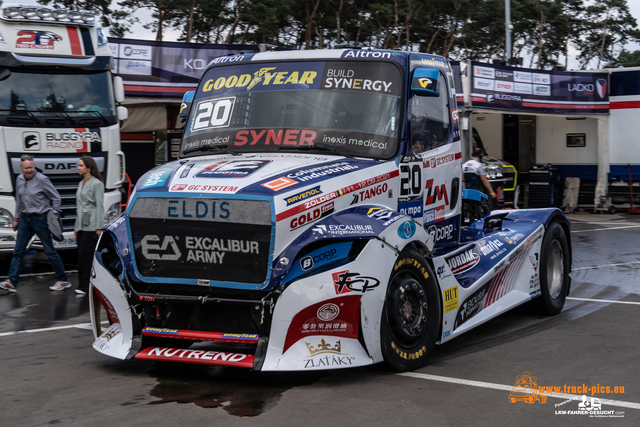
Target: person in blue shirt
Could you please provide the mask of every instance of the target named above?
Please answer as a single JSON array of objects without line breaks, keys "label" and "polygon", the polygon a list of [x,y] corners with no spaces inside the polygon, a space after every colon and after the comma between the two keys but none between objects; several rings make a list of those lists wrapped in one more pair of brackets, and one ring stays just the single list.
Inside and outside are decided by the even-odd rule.
[{"label": "person in blue shirt", "polygon": [[52,184],[49,178],[36,170],[34,158],[28,155],[23,155],[20,160],[21,173],[16,180],[15,197],[16,203],[15,216],[13,230],[18,232],[9,271],[8,279],[0,283],[0,290],[11,293],[17,292],[24,254],[27,246],[34,234],[38,236],[51,263],[55,273],[57,281],[50,289],[56,291],[64,290],[71,287],[61,259],[54,247],[49,229],[48,230],[47,214],[50,209],[60,210],[61,200],[60,196]]}]

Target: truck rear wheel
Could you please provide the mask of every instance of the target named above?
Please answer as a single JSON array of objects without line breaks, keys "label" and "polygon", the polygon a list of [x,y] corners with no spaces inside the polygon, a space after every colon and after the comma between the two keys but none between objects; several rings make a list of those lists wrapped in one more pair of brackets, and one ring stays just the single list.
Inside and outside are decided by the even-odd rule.
[{"label": "truck rear wheel", "polygon": [[557,223],[551,223],[545,233],[541,247],[540,258],[540,279],[541,295],[539,299],[539,307],[544,314],[551,315],[556,315],[561,311],[564,305],[569,287],[570,259],[570,255],[567,240],[564,229]]},{"label": "truck rear wheel", "polygon": [[418,368],[425,364],[437,340],[439,331],[440,311],[438,288],[431,269],[427,262],[413,249],[405,249],[395,262],[391,276],[383,310],[381,326],[381,347],[385,365],[390,370],[397,372],[413,370]]}]

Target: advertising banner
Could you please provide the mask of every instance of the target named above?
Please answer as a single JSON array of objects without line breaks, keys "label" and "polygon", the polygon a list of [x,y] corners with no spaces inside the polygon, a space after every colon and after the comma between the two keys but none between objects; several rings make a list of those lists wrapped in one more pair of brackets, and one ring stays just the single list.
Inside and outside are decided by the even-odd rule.
[{"label": "advertising banner", "polygon": [[172,97],[180,100],[185,92],[195,89],[200,78],[206,67],[213,59],[233,54],[246,54],[251,55],[259,51],[258,45],[188,43],[180,42],[168,42],[126,39],[109,37],[109,44],[114,60],[114,67],[113,71],[124,79],[126,96]]},{"label": "advertising banner", "polygon": [[609,73],[568,72],[528,69],[476,62],[472,62],[471,104],[475,107],[527,112],[595,114],[605,114],[609,112]]}]

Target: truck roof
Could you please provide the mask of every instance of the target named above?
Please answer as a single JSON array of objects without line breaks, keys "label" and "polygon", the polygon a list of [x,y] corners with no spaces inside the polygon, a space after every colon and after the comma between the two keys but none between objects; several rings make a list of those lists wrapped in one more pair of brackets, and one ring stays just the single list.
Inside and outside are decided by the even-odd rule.
[{"label": "truck roof", "polygon": [[210,62],[207,69],[220,65],[227,64],[235,64],[247,61],[282,61],[305,60],[337,60],[341,59],[386,60],[391,60],[399,63],[405,67],[411,60],[421,61],[427,65],[436,68],[449,68],[448,60],[441,56],[417,52],[411,52],[394,50],[374,49],[320,49],[318,50],[292,50],[233,55],[217,58]]}]

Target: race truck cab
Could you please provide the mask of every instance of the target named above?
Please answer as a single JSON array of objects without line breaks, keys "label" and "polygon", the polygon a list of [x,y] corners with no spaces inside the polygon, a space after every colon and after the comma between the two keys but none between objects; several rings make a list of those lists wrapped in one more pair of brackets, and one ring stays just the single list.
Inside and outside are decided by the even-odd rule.
[{"label": "race truck cab", "polygon": [[[120,214],[121,194],[120,190],[125,178],[125,159],[120,147],[119,120],[126,119],[126,108],[115,104],[124,100],[123,79],[110,75],[113,63],[107,39],[96,24],[96,18],[92,12],[73,9],[54,9],[38,6],[0,3],[0,152],[0,252],[12,252],[15,245],[16,234],[12,229],[15,206],[15,180],[21,174],[20,157],[25,154],[33,157],[36,168],[49,177],[62,199],[62,216],[64,240],[55,246],[60,249],[76,247],[73,232],[76,213],[76,189],[81,178],[77,170],[77,162],[83,155],[90,155],[95,159],[105,182],[104,206],[106,221],[112,220]],[[41,247],[40,241],[32,241],[32,247]]]},{"label": "race truck cab", "polygon": [[[95,256],[90,296],[95,349],[112,357],[235,366],[259,370],[301,370],[347,368],[384,362],[391,370],[411,370],[424,364],[434,345],[449,340],[511,308],[537,297],[544,311],[559,313],[569,289],[570,255],[569,224],[560,210],[498,211],[461,228],[461,147],[451,68],[443,57],[398,51],[339,49],[322,51],[292,51],[229,56],[214,60],[204,73],[196,92],[186,96],[183,110],[188,113],[179,159],[151,170],[139,180],[125,214],[108,226],[100,239]],[[110,326],[102,327],[105,313]]]}]

